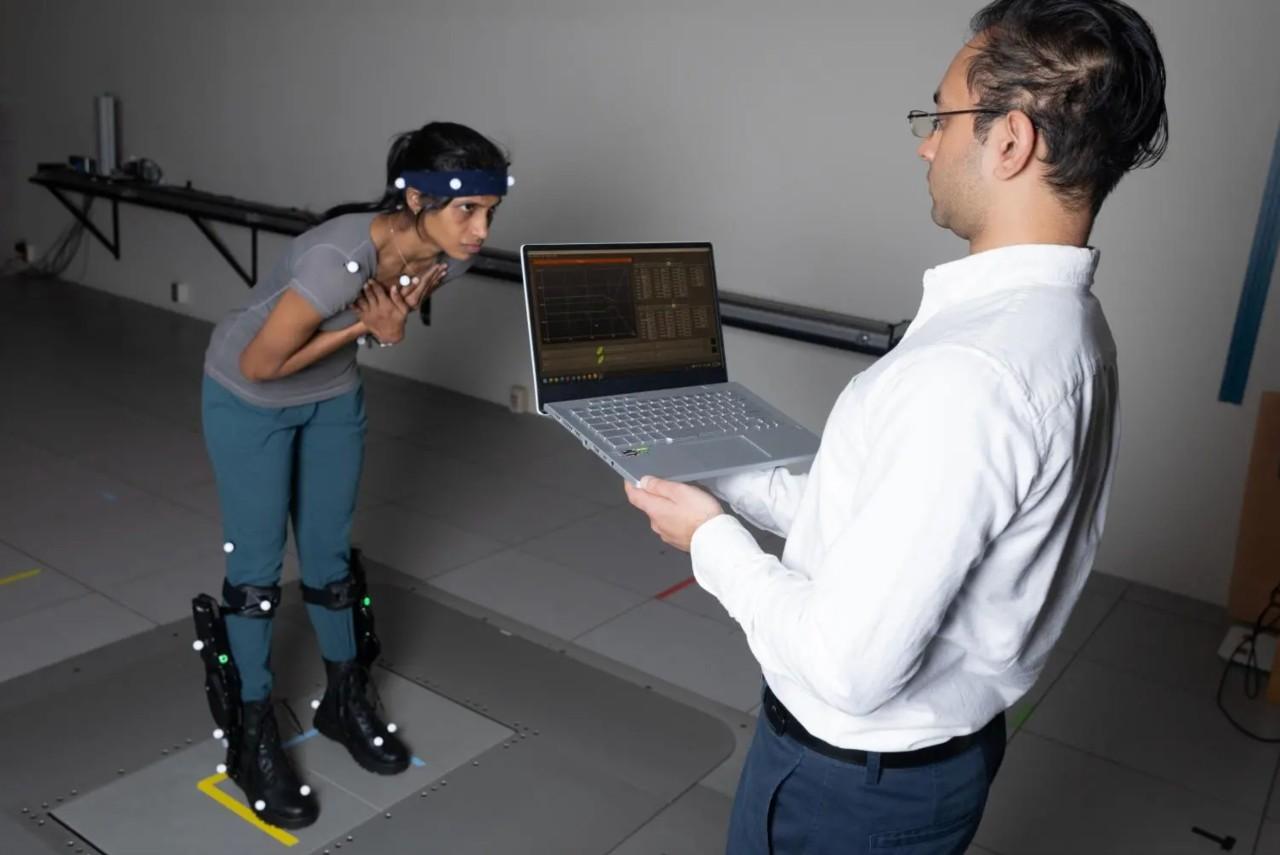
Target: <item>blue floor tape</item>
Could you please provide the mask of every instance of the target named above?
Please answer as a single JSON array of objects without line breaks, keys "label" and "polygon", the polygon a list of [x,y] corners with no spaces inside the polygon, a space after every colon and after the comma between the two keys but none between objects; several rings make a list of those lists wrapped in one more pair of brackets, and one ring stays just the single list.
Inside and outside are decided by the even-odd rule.
[{"label": "blue floor tape", "polygon": [[[294,737],[283,743],[283,748],[290,748],[317,735],[318,731],[313,728]],[[427,764],[415,755],[411,757],[411,763],[416,767],[422,767]]]}]

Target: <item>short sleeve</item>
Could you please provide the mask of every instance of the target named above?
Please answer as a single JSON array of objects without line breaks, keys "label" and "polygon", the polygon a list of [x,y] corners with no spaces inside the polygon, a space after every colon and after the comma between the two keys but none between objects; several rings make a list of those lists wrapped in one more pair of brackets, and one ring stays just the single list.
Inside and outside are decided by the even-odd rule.
[{"label": "short sleeve", "polygon": [[303,296],[326,320],[344,311],[357,297],[371,271],[333,244],[318,244],[306,250],[294,261],[288,286]]},{"label": "short sleeve", "polygon": [[474,256],[461,261],[452,258],[446,257],[447,270],[441,284],[451,281],[458,278],[467,273],[474,261]]}]

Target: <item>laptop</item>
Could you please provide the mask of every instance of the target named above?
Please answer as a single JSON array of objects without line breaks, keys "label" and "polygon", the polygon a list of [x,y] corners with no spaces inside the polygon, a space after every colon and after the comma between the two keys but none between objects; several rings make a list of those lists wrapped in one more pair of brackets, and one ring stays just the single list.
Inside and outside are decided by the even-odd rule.
[{"label": "laptop", "polygon": [[521,252],[537,413],[556,420],[610,466],[633,483],[648,475],[678,481],[695,481],[735,472],[809,462],[818,451],[819,437],[742,386],[728,381],[711,244],[707,243],[622,243],[614,244],[525,244]]}]

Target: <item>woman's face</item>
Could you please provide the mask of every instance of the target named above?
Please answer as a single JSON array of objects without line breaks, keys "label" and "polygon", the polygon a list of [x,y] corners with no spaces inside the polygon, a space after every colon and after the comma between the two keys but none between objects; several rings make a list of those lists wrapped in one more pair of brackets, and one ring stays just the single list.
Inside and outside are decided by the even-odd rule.
[{"label": "woman's face", "polygon": [[459,197],[451,199],[445,207],[427,212],[422,218],[423,228],[428,239],[442,250],[444,254],[456,260],[466,260],[475,255],[487,239],[490,224],[502,197],[494,195]]}]

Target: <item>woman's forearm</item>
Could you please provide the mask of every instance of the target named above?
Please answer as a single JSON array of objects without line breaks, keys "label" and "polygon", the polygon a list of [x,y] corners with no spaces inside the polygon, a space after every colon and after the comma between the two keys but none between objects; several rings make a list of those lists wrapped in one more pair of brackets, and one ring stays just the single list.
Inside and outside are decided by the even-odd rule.
[{"label": "woman's forearm", "polygon": [[257,380],[265,380],[278,379],[292,375],[355,341],[359,337],[366,334],[367,330],[363,322],[359,321],[348,327],[337,330],[318,332],[301,348],[288,358],[270,376],[249,378]]}]

